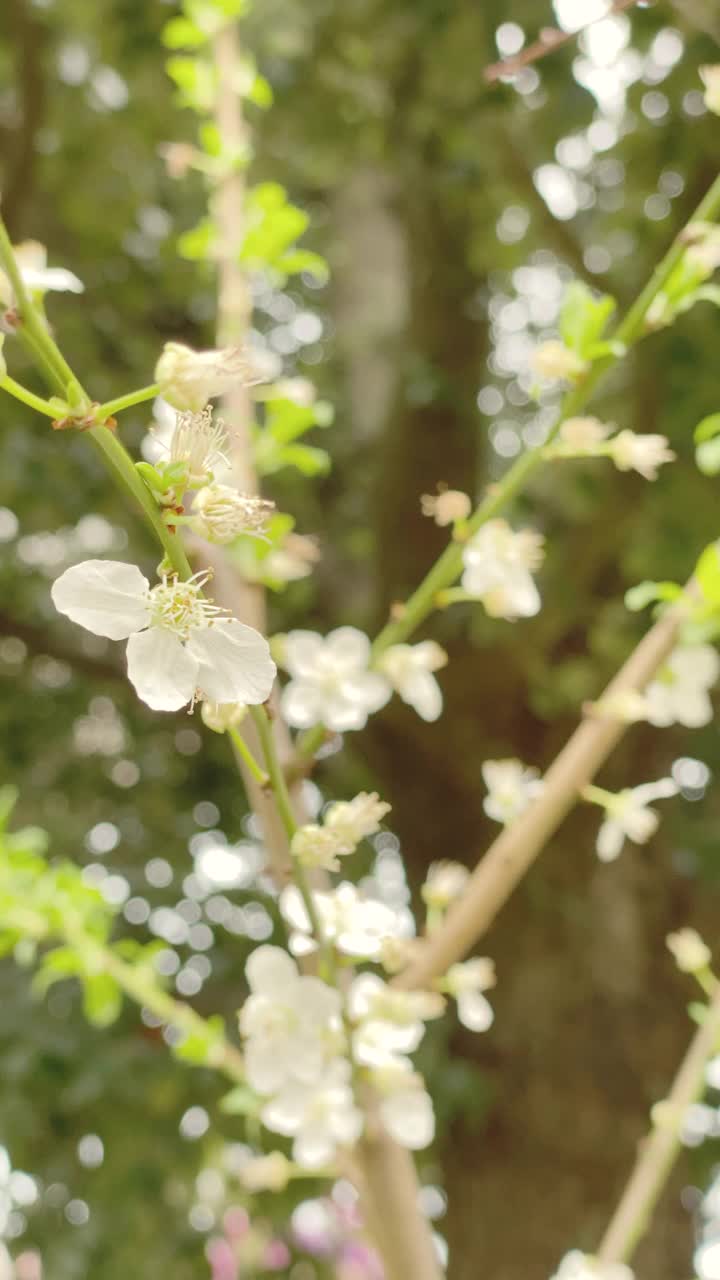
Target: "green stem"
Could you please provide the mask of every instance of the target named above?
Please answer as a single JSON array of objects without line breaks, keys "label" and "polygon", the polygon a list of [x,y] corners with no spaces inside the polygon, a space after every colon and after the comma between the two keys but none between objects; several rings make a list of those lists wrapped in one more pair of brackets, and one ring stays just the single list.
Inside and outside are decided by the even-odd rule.
[{"label": "green stem", "polygon": [[261,768],[238,730],[231,727],[228,731],[238,754],[253,778],[262,787],[266,787],[270,781],[269,774]]},{"label": "green stem", "polygon": [[190,578],[192,571],[181,540],[173,534],[163,520],[160,511],[146,486],[138,474],[127,451],[111,430],[104,426],[97,426],[86,433],[103,455],[106,462],[122,485],[139,504],[148,523],[160,542],[169,562],[182,579]]},{"label": "green stem", "polygon": [[15,398],[44,415],[54,419],[58,417],[57,410],[51,406],[48,401],[36,395],[18,383],[8,375],[0,378],[0,387]]},{"label": "green stem", "polygon": [[26,286],[16,260],[11,241],[4,222],[0,216],[0,262],[11,283],[18,312],[24,328],[42,355],[47,369],[53,371],[53,375],[63,394],[67,394],[68,387],[75,388],[79,385],[72,371],[51,336],[46,325]]},{"label": "green stem", "polygon": [[[486,522],[502,511],[544,461],[544,449],[557,435],[563,423],[582,412],[607,371],[617,364],[621,357],[616,353],[596,362],[581,383],[564,397],[561,408],[544,444],[522,455],[475,511],[466,526],[472,535]],[[453,542],[446,549],[405,605],[401,617],[393,620],[381,632],[373,645],[373,656],[377,659],[389,646],[404,641],[434,608],[437,593],[452,584],[462,569],[462,550]],[[685,251],[681,232],[656,268],[647,284],[612,335],[612,340],[626,349],[641,337],[647,312]],[[720,176],[718,176],[690,219],[690,223],[715,219],[720,209]]]},{"label": "green stem", "polygon": [[126,409],[155,398],[160,394],[159,384],[155,383],[101,404],[95,411],[98,422],[104,422],[108,418]]},{"label": "green stem", "polygon": [[[259,736],[276,805],[290,845],[298,828],[293,814],[291,801],[283,769],[277,753],[271,722],[265,709],[261,707],[251,707],[250,710]],[[296,858],[293,858],[293,874],[300,892],[315,936],[325,953],[329,956],[329,950],[312,892],[304,869]]]}]

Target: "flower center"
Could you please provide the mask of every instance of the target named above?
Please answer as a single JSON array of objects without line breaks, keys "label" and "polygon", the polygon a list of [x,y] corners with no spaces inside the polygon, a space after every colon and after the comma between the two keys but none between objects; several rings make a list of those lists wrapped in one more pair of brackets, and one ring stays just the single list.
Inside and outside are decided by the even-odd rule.
[{"label": "flower center", "polygon": [[192,629],[209,627],[216,618],[225,611],[201,594],[210,576],[207,572],[202,572],[185,581],[163,577],[162,581],[149,592],[148,602],[151,615],[151,625],[171,630],[183,640],[187,640]]}]

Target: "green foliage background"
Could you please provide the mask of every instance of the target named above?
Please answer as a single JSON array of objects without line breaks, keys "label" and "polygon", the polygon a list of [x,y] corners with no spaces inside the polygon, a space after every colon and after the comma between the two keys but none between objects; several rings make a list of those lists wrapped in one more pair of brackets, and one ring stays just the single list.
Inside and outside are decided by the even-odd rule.
[{"label": "green foliage background", "polygon": [[[443,481],[478,493],[503,467],[475,397],[487,385],[508,389],[492,359],[499,295],[512,299],[516,269],[533,263],[579,276],[628,304],[715,174],[719,121],[697,113],[697,65],[718,60],[718,17],[710,0],[632,11],[632,46],[644,55],[662,29],[681,33],[684,56],[659,84],[632,84],[623,134],[583,175],[588,203],[572,220],[556,219],[535,189],[533,172],[554,160],[557,142],[590,126],[596,103],[573,75],[574,45],[541,62],[529,93],[483,82],[482,68],[498,56],[493,34],[502,22],[519,23],[531,37],[553,17],[544,0],[360,0],[262,0],[245,23],[246,38],[276,96],[271,112],[257,116],[256,180],[280,181],[312,220],[303,244],[329,258],[333,278],[323,292],[299,279],[256,316],[266,333],[306,308],[322,315],[324,338],[301,348],[287,370],[308,373],[336,406],[335,428],[309,440],[330,450],[333,470],[313,480],[288,467],[270,477],[269,492],[324,549],[318,574],[275,598],[272,629],[354,623],[371,630],[424,574],[445,536],[419,515],[419,495]],[[433,1039],[425,1062],[438,1098],[441,1138],[421,1171],[448,1188],[452,1279],[541,1280],[570,1244],[593,1247],[654,1100],[663,1093],[687,1038],[687,988],[674,974],[662,941],[669,928],[694,922],[715,942],[719,791],[708,790],[669,809],[658,840],[604,869],[593,859],[594,814],[582,811],[569,820],[492,931],[486,946],[499,965],[495,1029],[479,1040],[452,1031]],[[705,304],[644,344],[605,390],[597,412],[624,427],[667,434],[680,460],[653,486],[595,463],[547,469],[517,505],[548,537],[543,614],[514,628],[460,606],[428,628],[449,650],[445,718],[429,727],[395,704],[320,770],[327,797],[372,784],[388,799],[414,887],[433,858],[474,861],[493,834],[482,808],[481,761],[512,754],[545,768],[571,728],[582,700],[596,695],[644,625],[621,606],[624,589],[643,578],[685,578],[701,546],[718,535],[717,484],[695,470],[691,429],[719,407],[717,310]],[[5,0],[0,13],[0,144],[3,206],[16,241],[35,237],[86,283],[83,298],[51,298],[51,317],[68,358],[99,401],[148,382],[164,339],[211,344],[214,282],[206,266],[177,258],[176,236],[198,224],[206,201],[200,180],[172,181],[158,155],[163,142],[194,135],[165,72],[160,31],[175,7],[160,0]],[[120,647],[85,638],[52,612],[48,585],[66,554],[87,555],[73,530],[91,512],[117,530],[108,553],[153,566],[157,554],[85,442],[2,400],[0,504],[18,514],[19,535],[3,544],[0,565],[1,778],[20,787],[19,819],[48,828],[53,851],[83,864],[103,862],[154,905],[182,900],[189,844],[210,814],[231,842],[247,833],[245,803],[223,744],[182,716],[155,716],[136,701],[123,676]],[[89,1028],[70,983],[34,999],[27,975],[8,960],[0,968],[0,1141],[48,1190],[23,1239],[41,1246],[52,1279],[205,1276],[201,1236],[187,1224],[195,1176],[223,1139],[243,1140],[242,1120],[218,1112],[222,1088],[207,1072],[182,1068],[131,1008],[108,1033]],[[698,757],[717,775],[720,745],[714,723],[696,734],[635,728],[600,780],[611,788],[656,777],[679,755]],[[694,1173],[686,1166],[671,1189],[640,1265],[660,1280],[688,1273],[693,1228],[677,1192]],[[211,975],[194,1001],[202,1012],[236,1009],[248,939],[215,927]],[[120,717],[125,741],[112,755],[78,753],[78,719]],[[178,1120],[192,1104],[210,1110],[212,1138],[183,1140]],[[99,1170],[80,1166],[76,1143],[87,1132],[101,1135],[106,1156]],[[101,821],[115,824],[121,839],[103,858],[88,847],[88,832]],[[135,449],[149,424],[145,406],[122,418],[123,439]],[[518,240],[497,237],[507,207],[524,209],[528,228]],[[159,856],[174,869],[169,889],[148,886],[145,865]],[[516,397],[498,415],[517,430],[534,412]],[[88,1201],[90,1222],[73,1227],[63,1211],[72,1197]],[[648,216],[648,198],[674,189],[663,217]],[[137,764],[137,782],[118,785],[118,760]],[[12,372],[36,386],[18,353]],[[665,95],[659,115],[648,108],[648,93]]]}]

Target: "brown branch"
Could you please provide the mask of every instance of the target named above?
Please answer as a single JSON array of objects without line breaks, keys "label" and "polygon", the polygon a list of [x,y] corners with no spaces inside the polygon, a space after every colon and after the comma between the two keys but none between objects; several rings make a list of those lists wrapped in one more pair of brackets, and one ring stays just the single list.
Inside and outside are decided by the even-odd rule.
[{"label": "brown branch", "polygon": [[[443,922],[419,950],[416,957],[394,982],[403,989],[426,988],[455,962],[461,959],[488,929],[498,913],[577,800],[581,789],[590,782],[628,728],[618,720],[598,716],[587,719],[578,727],[545,775],[543,792],[516,821],[502,831],[477,866],[464,893],[451,907]],[[681,600],[648,631],[602,696],[608,699],[644,688],[671,652],[686,611]]]},{"label": "brown branch", "polygon": [[604,18],[627,10],[637,4],[639,0],[615,0],[608,13],[576,31],[565,32],[558,28],[544,28],[540,33],[538,40],[514,56],[490,65],[484,70],[484,79],[490,83],[511,78],[525,67],[534,63],[554,52],[559,48],[581,36],[587,29]]}]

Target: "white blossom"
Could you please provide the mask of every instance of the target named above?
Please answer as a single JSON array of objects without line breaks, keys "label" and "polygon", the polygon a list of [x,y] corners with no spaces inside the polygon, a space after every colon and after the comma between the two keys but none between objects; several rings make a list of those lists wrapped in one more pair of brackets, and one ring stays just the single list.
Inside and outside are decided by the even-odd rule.
[{"label": "white blossom", "polygon": [[285,538],[282,545],[273,547],[262,562],[262,570],[264,577],[275,580],[280,583],[298,581],[310,575],[322,555],[314,538],[312,537],[291,532]]},{"label": "white blossom", "polygon": [[601,791],[597,788],[588,788],[585,793],[586,797],[604,806],[607,816],[600,826],[596,843],[597,854],[601,861],[613,861],[620,855],[626,838],[638,844],[645,844],[655,832],[659,824],[659,816],[648,804],[654,799],[667,798],[677,794],[679,788],[671,778],[664,778],[654,782],[625,789],[616,794]]},{"label": "white blossom", "polygon": [[454,861],[445,860],[431,864],[421,891],[425,903],[432,908],[443,910],[457,897],[461,894],[467,883],[470,873],[467,867]]},{"label": "white blossom", "polygon": [[255,496],[240,493],[231,487],[223,484],[213,483],[202,488],[193,498],[190,522],[194,531],[209,541],[227,545],[243,533],[262,538],[266,533],[267,521],[275,510],[274,502]]},{"label": "white blossom", "polygon": [[392,1138],[401,1145],[410,1150],[422,1150],[431,1144],[435,1131],[435,1120],[432,1101],[423,1084],[422,1077],[413,1072],[409,1063],[406,1069],[394,1067],[390,1069],[373,1072],[373,1082],[381,1090],[380,1114],[383,1124]]},{"label": "white blossom", "polygon": [[381,674],[369,670],[370,642],[366,635],[354,627],[345,626],[332,631],[325,637],[308,630],[294,630],[285,637],[282,663],[292,677],[282,693],[282,711],[288,723],[295,728],[304,729],[320,723],[337,732],[364,728],[368,715],[384,706],[391,694],[390,684]]},{"label": "white blossom", "polygon": [[700,66],[699,73],[705,87],[704,96],[705,104],[708,110],[720,116],[720,64]]},{"label": "white blossom", "polygon": [[[84,292],[84,285],[75,274],[65,268],[48,268],[47,263],[47,248],[37,241],[26,241],[14,247],[14,256],[24,284],[32,292],[43,293],[47,291],[55,291],[79,293]],[[4,272],[0,272],[0,303],[10,307],[15,301],[11,283]]]},{"label": "white blossom", "polygon": [[447,665],[447,654],[434,640],[427,640],[415,645],[399,644],[389,647],[382,655],[378,663],[379,669],[403,700],[409,705],[426,721],[432,722],[438,719],[442,710],[442,694],[439,684],[432,673]]},{"label": "white blossom", "polygon": [[646,717],[654,726],[663,727],[676,723],[691,727],[699,727],[712,721],[713,711],[709,691],[720,673],[720,659],[715,649],[707,644],[681,646],[674,650],[655,678],[645,689]]},{"label": "white blossom", "polygon": [[[406,927],[404,917],[385,904],[363,896],[352,883],[345,881],[332,890],[314,892],[313,899],[322,927],[325,938],[343,953],[357,959],[380,960],[384,939],[403,935]],[[307,954],[316,949],[317,944],[312,936],[312,926],[300,892],[294,885],[287,885],[280,894],[280,908],[284,918],[294,931],[290,940],[290,947],[295,955]]]},{"label": "white blossom", "polygon": [[379,831],[381,821],[391,809],[390,804],[381,800],[376,792],[367,793],[361,792],[350,801],[340,801],[330,804],[324,814],[324,825],[351,851],[363,840]]},{"label": "white blossom", "polygon": [[228,436],[223,420],[213,421],[212,408],[208,407],[199,413],[183,412],[177,414],[169,445],[169,465],[182,464],[185,469],[188,486],[199,489],[211,482],[218,467],[228,468]]},{"label": "white blossom", "polygon": [[229,392],[239,385],[251,385],[264,379],[251,350],[242,346],[198,352],[181,343],[167,342],[155,367],[155,380],[164,399],[178,411],[201,412],[211,399]]},{"label": "white blossom", "polygon": [[310,1086],[315,1082],[329,1059],[335,1056],[342,1043],[340,1018],[341,1000],[338,992],[317,977],[300,975],[293,959],[280,948],[264,944],[253,951],[246,962],[246,974],[251,993],[240,1011],[239,1019],[240,1029],[245,1041],[245,1065],[248,1082],[261,1095],[273,1094],[288,1085]]},{"label": "white blossom", "polygon": [[352,1089],[350,1064],[345,1059],[336,1059],[327,1066],[314,1082],[306,1086],[296,1083],[288,1083],[264,1107],[261,1114],[262,1121],[271,1131],[294,1138],[292,1153],[294,1161],[303,1168],[317,1169],[331,1162],[339,1146],[351,1146],[357,1141],[363,1129],[363,1116],[355,1103]]},{"label": "white blossom", "polygon": [[488,791],[482,806],[489,817],[506,825],[514,821],[543,790],[543,782],[537,769],[525,766],[522,762],[516,759],[484,761],[481,772]]},{"label": "white blossom", "polygon": [[583,360],[560,340],[548,340],[538,345],[533,352],[530,361],[533,371],[541,377],[548,380],[559,380],[571,382],[577,381],[584,373],[587,367]]},{"label": "white blossom", "polygon": [[458,490],[440,488],[437,494],[425,494],[421,496],[421,508],[423,515],[433,519],[438,526],[445,527],[467,518],[472,510],[472,503],[468,494]]},{"label": "white blossom", "polygon": [[201,594],[207,575],[197,575],[186,582],[166,577],[154,588],[135,565],[112,561],[90,560],[69,568],[55,580],[51,593],[56,609],[94,634],[117,640],[127,639],[127,673],[140,698],[155,710],[174,711],[193,701],[198,692],[216,703],[260,704],[268,697],[277,672],[266,641],[257,631],[232,618],[223,617],[221,610]]},{"label": "white blossom", "polygon": [[393,989],[375,974],[362,973],[353,980],[347,996],[347,1009],[350,1020],[357,1025],[353,1038],[353,1051],[355,1059],[359,1064],[370,1067],[385,1067],[393,1065],[397,1056],[412,1053],[417,1049],[424,1035],[426,1021],[442,1015],[444,1000],[439,993],[418,991],[408,992]]},{"label": "white blossom", "polygon": [[630,1268],[623,1263],[602,1264],[597,1259],[576,1250],[566,1253],[551,1280],[634,1280],[634,1274]]},{"label": "white blossom", "polygon": [[489,615],[513,620],[538,613],[542,604],[532,574],[543,560],[543,538],[530,528],[515,532],[504,519],[495,519],[485,523],[463,548],[464,573],[462,579],[462,587],[470,596],[481,599]]},{"label": "white blossom", "polygon": [[618,469],[622,471],[635,470],[649,481],[656,480],[659,466],[674,460],[676,455],[668,446],[668,438],[659,434],[640,434],[627,430],[623,430],[608,442],[607,451]]},{"label": "white blossom", "polygon": [[559,441],[567,450],[580,455],[585,454],[592,455],[598,451],[611,432],[611,428],[606,424],[592,416],[572,417],[564,421],[559,432]]},{"label": "white blossom", "polygon": [[339,870],[339,859],[352,853],[361,841],[379,830],[381,820],[390,809],[390,805],[379,799],[377,793],[359,793],[353,800],[336,802],[328,806],[324,816],[324,825],[306,824],[298,829],[292,838],[292,853],[307,867],[321,867],[329,871]]},{"label": "white blossom", "polygon": [[678,967],[682,972],[691,973],[696,973],[708,968],[711,962],[711,951],[695,929],[687,927],[667,935],[666,943],[675,960]]},{"label": "white blossom", "polygon": [[495,985],[495,968],[491,959],[484,957],[478,957],[452,965],[442,981],[443,990],[456,999],[459,1020],[471,1031],[480,1032],[487,1030],[493,1024],[494,1016],[492,1006],[482,993]]}]

